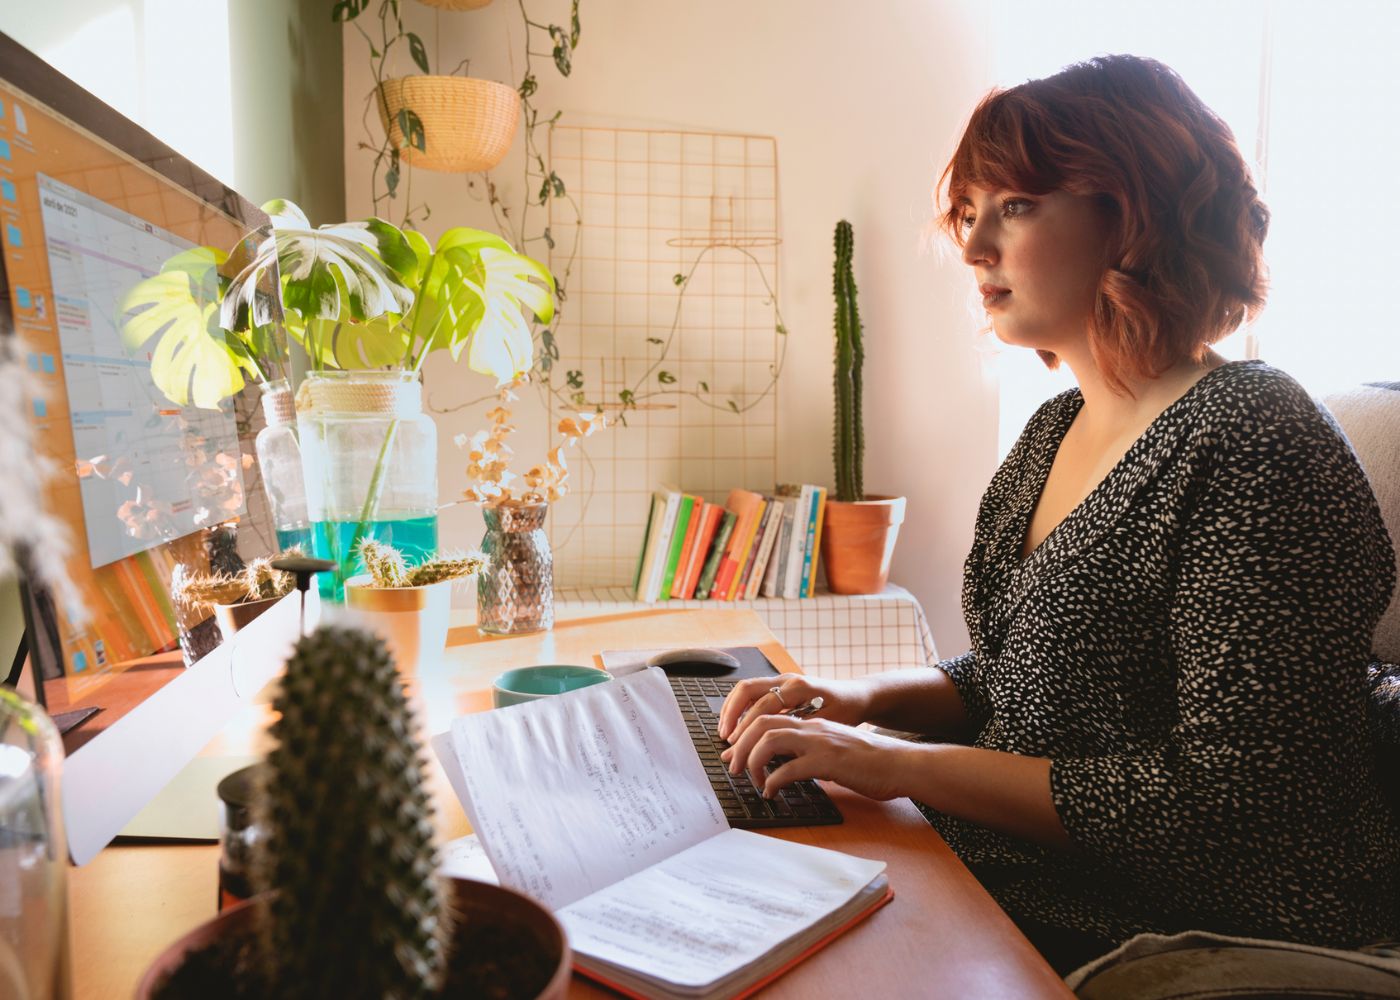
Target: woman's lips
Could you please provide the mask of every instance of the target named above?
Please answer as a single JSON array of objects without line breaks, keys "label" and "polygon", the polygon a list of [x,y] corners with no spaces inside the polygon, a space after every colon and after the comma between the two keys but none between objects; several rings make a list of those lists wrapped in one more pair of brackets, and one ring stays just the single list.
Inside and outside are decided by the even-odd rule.
[{"label": "woman's lips", "polygon": [[983,308],[991,308],[1004,302],[1011,295],[1011,290],[1007,288],[984,283],[978,287],[983,296]]}]

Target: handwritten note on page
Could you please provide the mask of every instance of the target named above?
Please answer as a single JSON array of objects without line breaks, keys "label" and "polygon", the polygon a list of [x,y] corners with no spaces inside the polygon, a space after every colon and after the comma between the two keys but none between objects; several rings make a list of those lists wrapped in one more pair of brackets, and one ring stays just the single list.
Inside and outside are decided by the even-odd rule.
[{"label": "handwritten note on page", "polygon": [[690,740],[664,673],[656,668],[564,695],[455,719],[450,734],[466,794],[462,804],[502,885],[527,893],[552,908],[564,907],[729,828]]},{"label": "handwritten note on page", "polygon": [[698,987],[709,984],[753,962],[855,897],[884,871],[886,864],[739,830],[729,830],[562,909],[558,914],[575,951],[675,985]]}]

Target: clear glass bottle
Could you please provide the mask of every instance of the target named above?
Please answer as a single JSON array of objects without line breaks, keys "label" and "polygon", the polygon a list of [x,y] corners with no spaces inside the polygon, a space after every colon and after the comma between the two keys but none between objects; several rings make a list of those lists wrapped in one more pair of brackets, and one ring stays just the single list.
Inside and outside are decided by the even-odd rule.
[{"label": "clear glass bottle", "polygon": [[322,598],[343,602],[344,580],[363,571],[354,547],[361,538],[371,537],[397,547],[411,564],[436,554],[438,545],[437,437],[434,422],[422,409],[422,386],[416,373],[398,371],[334,371],[309,374],[300,392],[297,416],[314,556],[336,562],[337,570],[317,576]]},{"label": "clear glass bottle", "polygon": [[264,384],[262,402],[266,425],[257,435],[255,447],[264,488],[270,508],[279,550],[283,552],[297,544],[309,556],[313,549],[304,478],[303,459],[299,442],[294,398],[286,378]]},{"label": "clear glass bottle", "polygon": [[8,688],[0,688],[0,996],[48,1000],[70,996],[71,986],[69,960],[66,879],[68,860],[58,787],[64,754],[60,735],[43,710]]}]

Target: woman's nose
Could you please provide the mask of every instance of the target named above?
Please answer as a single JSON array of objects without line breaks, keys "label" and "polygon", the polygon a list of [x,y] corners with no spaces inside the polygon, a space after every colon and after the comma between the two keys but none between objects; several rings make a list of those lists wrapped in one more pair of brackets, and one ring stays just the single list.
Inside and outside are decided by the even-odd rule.
[{"label": "woman's nose", "polygon": [[962,249],[962,258],[965,264],[972,266],[981,265],[993,265],[996,261],[996,252],[994,246],[987,236],[986,230],[974,227]]}]

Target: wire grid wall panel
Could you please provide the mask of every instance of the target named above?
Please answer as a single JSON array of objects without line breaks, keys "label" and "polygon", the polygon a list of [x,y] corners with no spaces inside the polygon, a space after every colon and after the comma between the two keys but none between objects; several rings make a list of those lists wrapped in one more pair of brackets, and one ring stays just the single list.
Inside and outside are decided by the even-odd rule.
[{"label": "wire grid wall panel", "polygon": [[[551,164],[578,207],[578,218],[563,199],[551,199],[551,268],[561,274],[575,249],[551,379],[566,396],[580,390],[588,410],[598,403],[618,417],[624,389],[634,392],[636,401],[608,431],[584,441],[582,454],[570,457],[575,492],[554,505],[550,522],[557,586],[630,585],[643,546],[652,492],[664,484],[719,502],[735,487],[772,491],[776,476],[776,368],[781,345],[776,306],[779,253],[776,139],[727,134],[559,126],[551,132]],[[550,395],[551,424],[574,406]],[[568,389],[568,372],[580,373],[582,389]]]},{"label": "wire grid wall panel", "polygon": [[621,586],[579,588],[558,591],[555,596],[556,621],[561,621],[652,607],[667,610],[719,608],[745,608],[754,610],[806,673],[828,678],[851,678],[891,670],[938,663],[938,653],[925,615],[916,598],[905,589],[889,583],[881,593],[873,595],[835,595],[823,591],[808,599],[762,598],[744,601],[677,600],[644,604],[632,601],[630,589]]}]

